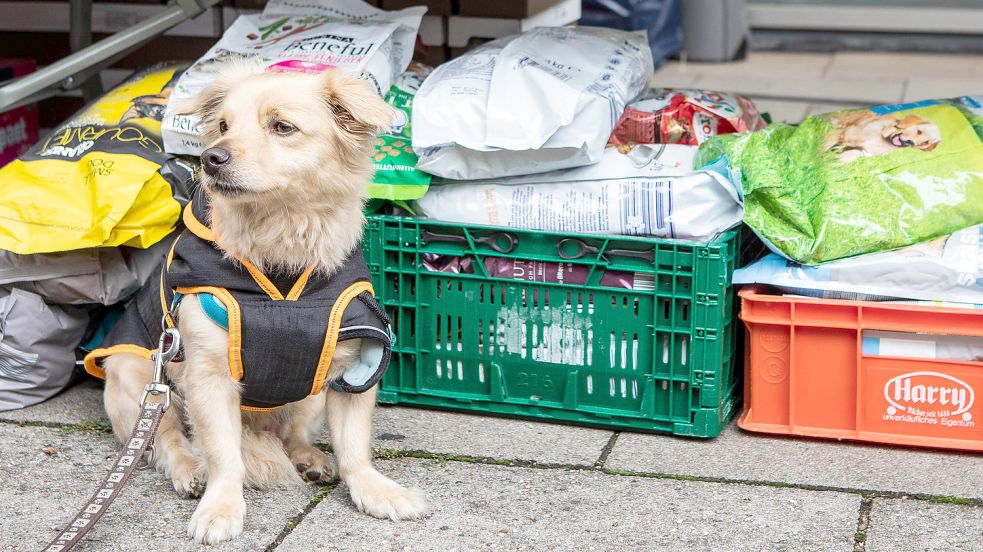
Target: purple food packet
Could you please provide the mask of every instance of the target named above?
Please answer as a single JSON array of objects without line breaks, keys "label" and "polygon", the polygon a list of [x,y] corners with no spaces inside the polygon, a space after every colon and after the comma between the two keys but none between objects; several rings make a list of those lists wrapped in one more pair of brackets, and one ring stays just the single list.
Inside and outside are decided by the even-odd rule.
[{"label": "purple food packet", "polygon": [[[497,257],[487,257],[482,261],[489,276],[523,281],[582,285],[586,282],[591,270],[588,266],[572,263],[561,263]],[[619,271],[604,271],[599,285],[612,288],[653,290],[653,275],[645,273],[635,273]],[[423,265],[426,270],[452,273],[473,274],[474,270],[470,258],[432,254],[423,254]]]}]

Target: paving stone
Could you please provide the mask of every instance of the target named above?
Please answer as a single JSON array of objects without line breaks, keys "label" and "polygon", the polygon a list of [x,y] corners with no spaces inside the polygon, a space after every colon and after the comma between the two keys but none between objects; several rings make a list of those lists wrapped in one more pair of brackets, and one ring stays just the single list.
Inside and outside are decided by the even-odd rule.
[{"label": "paving stone", "polygon": [[819,102],[812,102],[809,106],[806,116],[819,115],[836,111],[865,108],[868,105],[858,104],[828,103]]},{"label": "paving stone", "polygon": [[875,499],[872,509],[866,544],[868,552],[920,551],[977,552],[983,547],[983,507],[949,504],[936,504],[913,500]]},{"label": "paving stone", "polygon": [[970,74],[960,78],[910,78],[903,98],[905,102],[929,99],[947,98],[966,95],[977,95],[983,93],[983,66],[976,74]]},{"label": "paving stone", "polygon": [[752,98],[760,113],[769,113],[773,122],[783,122],[797,124],[806,116],[810,106],[809,102],[789,101]]},{"label": "paving stone", "polygon": [[407,408],[379,406],[374,417],[373,432],[375,446],[395,450],[414,450],[511,460],[531,460],[546,464],[569,464],[593,466],[613,433],[609,431],[502,418],[476,416],[458,413]]},{"label": "paving stone", "polygon": [[728,91],[745,95],[821,101],[875,104],[889,103],[901,101],[905,85],[905,79],[875,79],[811,77],[790,78],[777,73],[773,79],[752,75],[736,75],[716,74],[707,72],[695,81],[694,86],[707,89]]},{"label": "paving stone", "polygon": [[983,464],[979,455],[933,450],[871,445],[861,443],[766,436],[743,431],[732,424],[717,439],[706,441],[650,435],[624,433],[620,435],[605,464],[607,468],[633,471],[745,480],[753,480],[867,490],[983,498]]},{"label": "paving stone", "polygon": [[455,462],[444,463],[403,459],[380,462],[380,470],[402,483],[422,487],[434,512],[425,520],[395,523],[354,513],[344,485],[338,487],[304,518],[277,550],[287,552],[322,550],[433,550],[446,551],[492,549],[521,550],[702,550],[755,551],[848,550],[852,548],[860,497],[855,495],[753,486],[615,476],[592,471],[506,467]]},{"label": "paving stone", "polygon": [[973,76],[983,74],[983,56],[975,55],[902,53],[880,52],[839,52],[832,55],[832,59],[824,75],[830,77],[860,77],[867,78],[879,76],[890,78],[905,77],[926,79],[931,78],[950,78],[957,75]]},{"label": "paving stone", "polygon": [[832,60],[832,55],[825,53],[807,53],[752,51],[745,59],[728,62],[714,62],[678,61],[667,63],[666,68],[704,75],[729,76],[752,76],[772,80],[793,77],[800,78],[805,77],[818,78],[823,76]]},{"label": "paving stone", "polygon": [[106,420],[103,404],[102,393],[102,383],[93,378],[86,377],[76,384],[49,400],[33,406],[17,410],[0,412],[0,421],[31,422],[66,424],[72,424],[94,419]]},{"label": "paving stone", "polygon": [[659,88],[684,88],[691,87],[702,74],[689,70],[686,66],[678,64],[667,64],[656,71],[649,81],[649,86]]},{"label": "paving stone", "polygon": [[[109,435],[80,432],[68,434],[50,428],[22,427],[0,424],[0,520],[0,551],[39,551],[69,520],[91,495],[112,463],[118,450],[115,440]],[[162,474],[151,471],[138,471],[121,495],[87,538],[76,550],[115,552],[121,550],[179,551],[200,549],[186,535],[186,526],[198,501],[179,499],[168,481]],[[206,548],[218,551],[260,551],[274,541],[287,522],[307,505],[314,491],[306,486],[272,491],[246,491],[247,510],[244,533],[234,542]],[[57,453],[49,456],[41,450],[53,446]]]}]

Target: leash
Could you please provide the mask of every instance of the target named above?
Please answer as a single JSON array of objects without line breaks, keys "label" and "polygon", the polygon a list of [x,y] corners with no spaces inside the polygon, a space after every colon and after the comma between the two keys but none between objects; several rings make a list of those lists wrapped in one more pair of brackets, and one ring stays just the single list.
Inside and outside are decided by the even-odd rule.
[{"label": "leash", "polygon": [[[119,495],[137,467],[141,458],[151,446],[163,416],[170,405],[170,388],[164,381],[163,367],[174,358],[180,349],[180,334],[176,328],[167,328],[161,335],[158,348],[151,354],[154,365],[153,381],[146,386],[141,397],[141,414],[109,474],[103,480],[100,486],[63,531],[45,548],[43,552],[64,552],[73,549],[93,527]],[[151,395],[162,398],[157,402],[147,400]]]}]

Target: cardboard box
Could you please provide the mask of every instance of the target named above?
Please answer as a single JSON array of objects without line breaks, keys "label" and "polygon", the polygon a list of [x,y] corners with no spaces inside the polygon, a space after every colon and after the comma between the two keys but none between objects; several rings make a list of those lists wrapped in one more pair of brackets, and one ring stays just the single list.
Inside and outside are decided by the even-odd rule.
[{"label": "cardboard box", "polygon": [[448,18],[447,34],[448,38],[447,43],[452,48],[466,48],[472,43],[472,39],[493,39],[523,32],[538,27],[567,25],[575,22],[581,17],[581,0],[564,0],[530,17],[519,19],[473,17],[465,16],[452,16]]},{"label": "cardboard box", "polygon": [[[0,114],[0,166],[6,165],[33,146],[39,140],[39,122],[37,104],[30,104]],[[0,59],[0,82],[8,80],[34,72],[37,63],[31,59]]]},{"label": "cardboard box", "polygon": [[447,17],[426,15],[422,19],[418,34],[419,39],[424,45],[431,46],[443,46],[447,44]]},{"label": "cardboard box", "polygon": [[564,0],[509,0],[505,1],[483,0],[459,0],[459,8],[456,15],[475,17],[514,19],[525,19],[537,14],[563,1]]},{"label": "cardboard box", "polygon": [[425,6],[428,8],[427,15],[447,16],[452,14],[452,0],[379,0],[379,6],[385,10],[396,10],[412,6]]}]

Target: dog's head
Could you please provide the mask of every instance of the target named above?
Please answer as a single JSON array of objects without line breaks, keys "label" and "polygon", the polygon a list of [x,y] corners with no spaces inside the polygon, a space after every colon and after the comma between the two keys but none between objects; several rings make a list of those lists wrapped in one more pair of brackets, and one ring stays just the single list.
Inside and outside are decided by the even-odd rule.
[{"label": "dog's head", "polygon": [[236,66],[219,74],[217,80],[199,96],[195,112],[200,116],[203,135],[209,146],[201,155],[203,185],[219,201],[262,203],[269,202],[316,205],[338,202],[355,197],[364,198],[371,169],[370,155],[377,132],[390,126],[393,119],[392,108],[376,95],[368,83],[337,71],[315,75],[300,73],[261,73],[247,66]]},{"label": "dog's head", "polygon": [[926,152],[934,150],[941,141],[941,135],[937,126],[931,121],[915,115],[908,115],[894,124],[885,127],[882,132],[882,137],[896,147],[910,147],[919,149]]}]

